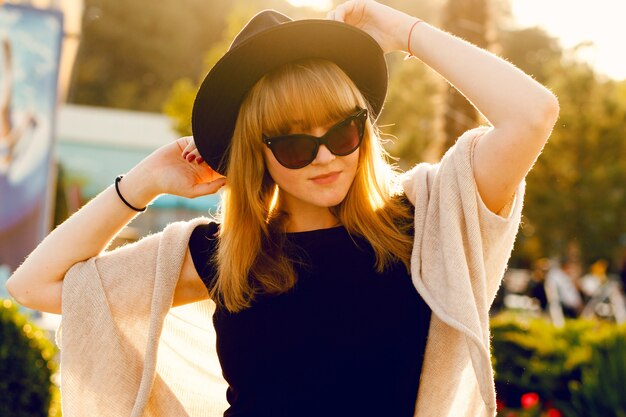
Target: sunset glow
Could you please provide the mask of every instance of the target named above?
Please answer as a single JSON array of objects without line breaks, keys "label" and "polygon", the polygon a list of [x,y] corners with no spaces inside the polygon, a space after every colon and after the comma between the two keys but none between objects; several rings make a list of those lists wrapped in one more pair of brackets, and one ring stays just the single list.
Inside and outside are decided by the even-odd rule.
[{"label": "sunset glow", "polygon": [[[623,52],[623,41],[626,37],[626,26],[623,22],[623,2],[612,0],[536,0],[511,0],[514,17],[520,27],[540,26],[553,36],[557,37],[565,48],[572,48],[578,45],[587,44],[587,46],[578,48],[577,56],[589,62],[597,71],[615,79],[626,79],[626,56]],[[287,0],[290,4],[296,7],[308,7],[318,11],[330,11],[333,6],[332,0]]]},{"label": "sunset glow", "polygon": [[626,26],[623,21],[623,3],[615,0],[597,0],[593,2],[589,0],[512,0],[513,11],[515,18],[522,27],[533,26],[541,26],[548,32],[559,39],[564,47],[569,48],[588,42],[593,42],[591,46],[580,48],[579,56],[589,62],[598,71],[616,79],[626,79],[626,57],[623,44],[626,37]]},{"label": "sunset glow", "polygon": [[288,3],[296,7],[308,7],[313,9],[317,11],[330,11],[333,5],[332,0],[288,0]]}]

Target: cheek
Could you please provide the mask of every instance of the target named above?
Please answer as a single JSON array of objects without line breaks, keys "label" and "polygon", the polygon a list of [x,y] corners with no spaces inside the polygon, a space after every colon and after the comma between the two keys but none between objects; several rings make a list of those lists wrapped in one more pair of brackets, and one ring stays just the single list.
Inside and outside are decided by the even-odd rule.
[{"label": "cheek", "polygon": [[349,155],[345,157],[346,159],[346,165],[350,168],[348,168],[350,171],[353,178],[357,170],[359,164],[360,154],[360,148],[356,150],[356,151]]},{"label": "cheek", "polygon": [[264,157],[267,169],[270,175],[279,188],[288,194],[299,199],[326,206],[336,205],[344,199],[355,177],[359,162],[359,150],[345,157],[339,157],[341,161],[336,161],[334,166],[342,170],[344,174],[341,181],[333,186],[327,187],[322,187],[315,185],[308,180],[311,173],[306,167],[302,169],[294,170],[283,167],[275,158],[269,149],[264,150]]},{"label": "cheek", "polygon": [[286,190],[290,189],[299,182],[298,170],[293,170],[286,168],[279,163],[269,149],[264,149],[264,158],[267,169],[271,177],[279,187]]}]

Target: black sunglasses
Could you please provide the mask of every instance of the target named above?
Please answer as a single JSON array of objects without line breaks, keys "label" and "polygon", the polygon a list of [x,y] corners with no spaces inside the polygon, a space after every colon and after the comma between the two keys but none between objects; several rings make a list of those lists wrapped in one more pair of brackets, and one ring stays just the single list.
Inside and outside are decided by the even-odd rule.
[{"label": "black sunglasses", "polygon": [[356,113],[339,122],[333,126],[321,137],[304,134],[291,134],[278,136],[270,138],[263,134],[263,141],[270,149],[280,164],[289,169],[297,169],[305,167],[315,159],[321,144],[325,145],[331,153],[337,156],[345,156],[350,154],[358,148],[362,141],[367,114],[367,109],[359,109]]}]

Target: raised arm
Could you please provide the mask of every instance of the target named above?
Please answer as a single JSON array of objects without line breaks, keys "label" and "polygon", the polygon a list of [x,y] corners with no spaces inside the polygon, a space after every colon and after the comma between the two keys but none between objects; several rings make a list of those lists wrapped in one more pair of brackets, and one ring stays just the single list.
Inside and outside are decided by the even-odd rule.
[{"label": "raised arm", "polygon": [[329,13],[328,18],[346,22],[366,31],[377,40],[385,52],[397,50],[408,51],[410,33],[410,52],[439,73],[456,88],[485,116],[493,128],[480,139],[474,150],[474,174],[481,197],[490,210],[497,212],[510,200],[521,180],[525,177],[544,146],[558,117],[558,101],[552,93],[513,65],[489,52],[423,22],[413,26],[419,19],[370,0],[350,0]]},{"label": "raised arm", "polygon": [[[32,309],[61,314],[61,296],[63,279],[67,271],[75,264],[97,255],[105,249],[124,226],[130,222],[138,213],[125,205],[116,192],[112,184],[49,234],[12,275],[6,284],[8,292],[21,304]],[[191,137],[185,137],[160,148],[147,157],[125,175],[119,184],[120,193],[134,207],[143,208],[160,194],[172,194],[191,198],[216,192],[226,181],[205,163],[193,163],[182,156],[192,151],[192,155],[198,155]],[[198,285],[177,287],[178,298],[174,304],[182,304],[186,298],[197,297]],[[186,277],[197,277],[188,254],[181,273]],[[201,283],[198,277],[195,281],[189,280],[193,283]]]}]

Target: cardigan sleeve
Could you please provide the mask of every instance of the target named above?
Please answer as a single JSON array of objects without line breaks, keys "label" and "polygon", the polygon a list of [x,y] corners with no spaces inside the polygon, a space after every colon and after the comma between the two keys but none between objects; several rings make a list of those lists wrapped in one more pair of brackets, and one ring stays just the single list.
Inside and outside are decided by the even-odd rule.
[{"label": "cardigan sleeve", "polygon": [[57,331],[57,342],[60,347],[62,407],[65,416],[91,415],[131,415],[142,379],[151,303],[156,260],[161,232],[145,238],[137,242],[99,255],[76,264],[66,273],[63,284],[61,325]]},{"label": "cardigan sleeve", "polygon": [[480,392],[488,408],[496,407],[489,348],[489,309],[499,286],[510,255],[519,225],[525,184],[521,183],[508,205],[499,213],[493,213],[486,207],[479,194],[473,173],[473,157],[474,145],[488,129],[478,128],[465,133],[437,164],[420,164],[404,174],[401,179],[406,194],[415,207],[415,236],[411,262],[411,271],[414,284],[437,318],[452,332],[459,332],[468,347],[455,358],[448,358],[450,366],[454,365],[466,370],[465,360],[471,360]]},{"label": "cardigan sleeve", "polygon": [[[437,164],[420,164],[402,175],[402,184],[406,194],[415,207],[415,243],[412,260],[419,277],[423,278],[422,273],[433,269],[441,273],[435,280],[438,288],[448,275],[456,277],[463,275],[468,279],[479,278],[473,284],[484,284],[484,292],[472,297],[488,304],[479,307],[488,309],[497,291],[514,243],[520,221],[525,185],[523,180],[507,205],[497,214],[487,208],[478,191],[473,172],[473,157],[474,145],[488,129],[479,128],[466,132]],[[458,288],[455,281],[449,289]]]},{"label": "cardigan sleeve", "polygon": [[215,339],[210,321],[213,306],[209,300],[171,309],[172,300],[191,232],[197,225],[206,223],[207,219],[200,218],[187,222],[178,222],[168,225],[163,231],[144,238],[139,241],[75,264],[67,273],[63,282],[62,323],[57,332],[57,342],[61,348],[62,402],[63,414],[68,417],[90,415],[153,417],[164,415],[210,417],[221,415],[225,407],[225,388],[214,349]]}]

